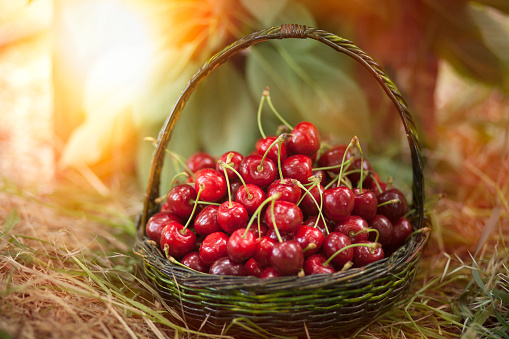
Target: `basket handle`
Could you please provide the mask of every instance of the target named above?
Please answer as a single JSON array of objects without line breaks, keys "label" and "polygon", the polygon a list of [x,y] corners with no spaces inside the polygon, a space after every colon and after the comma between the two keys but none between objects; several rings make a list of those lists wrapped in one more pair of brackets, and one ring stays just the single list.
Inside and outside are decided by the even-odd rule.
[{"label": "basket handle", "polygon": [[172,110],[159,133],[151,165],[142,214],[138,219],[138,234],[143,235],[144,227],[148,219],[149,214],[156,212],[158,205],[155,201],[159,194],[161,172],[165,156],[165,151],[173,129],[186,103],[197,85],[215,69],[224,63],[233,55],[251,46],[260,42],[277,39],[291,39],[295,38],[302,39],[310,38],[323,43],[337,51],[346,54],[358,62],[372,74],[396,107],[402,121],[411,153],[413,177],[413,204],[418,216],[417,229],[423,228],[424,214],[424,187],[423,164],[420,145],[414,120],[401,94],[387,75],[374,60],[350,41],[325,31],[296,24],[286,24],[281,26],[273,27],[252,33],[231,44],[210,58],[190,79],[178,98]]}]

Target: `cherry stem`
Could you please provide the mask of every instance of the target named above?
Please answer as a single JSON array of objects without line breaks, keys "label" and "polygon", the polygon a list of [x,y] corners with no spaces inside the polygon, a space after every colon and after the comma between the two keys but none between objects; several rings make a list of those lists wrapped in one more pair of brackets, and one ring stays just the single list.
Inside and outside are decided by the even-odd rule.
[{"label": "cherry stem", "polygon": [[277,227],[275,218],[274,211],[275,200],[274,200],[272,201],[271,202],[271,207],[270,205],[271,211],[271,220],[273,224],[275,232],[279,242],[283,242],[282,238],[279,232],[278,227]]},{"label": "cherry stem", "polygon": [[274,106],[271,100],[270,94],[268,86],[267,86],[263,92],[266,97],[268,104],[272,111],[276,116],[289,130],[293,130],[293,128],[278,112]]},{"label": "cherry stem", "polygon": [[349,237],[353,238],[354,237],[360,234],[365,233],[375,232],[376,234],[375,241],[373,242],[377,243],[379,238],[379,231],[375,229],[371,228],[364,228],[359,231],[355,233],[349,234]]},{"label": "cherry stem", "polygon": [[193,208],[191,214],[188,219],[184,227],[180,232],[180,233],[184,235],[185,233],[185,231],[189,225],[193,217],[196,210],[201,192],[205,189],[205,186],[202,182],[199,186],[199,189],[196,200],[194,202]]},{"label": "cherry stem", "polygon": [[324,265],[326,265],[330,263],[333,259],[335,257],[342,252],[350,248],[357,247],[368,247],[372,249],[376,249],[381,247],[381,244],[374,242],[376,243],[357,243],[351,244],[342,248],[337,251],[326,260],[323,264]]},{"label": "cherry stem", "polygon": [[397,198],[396,198],[394,199],[393,199],[383,202],[379,204],[378,203],[378,207],[380,207],[386,205],[399,203],[401,201]]},{"label": "cherry stem", "polygon": [[[266,158],[271,149],[274,145],[278,144],[278,166],[280,163],[280,152],[281,146],[279,145],[292,135],[286,134],[288,133],[284,133],[280,135],[279,135],[277,139],[272,142],[265,152],[261,160],[261,164],[257,167],[257,171],[259,172],[263,171],[263,165]],[[281,177],[283,176],[280,173]]]},{"label": "cherry stem", "polygon": [[347,165],[351,164],[352,160],[350,159],[349,159],[344,162],[344,163],[336,165],[331,166],[319,167],[313,168],[314,171],[323,170],[325,171],[339,168],[343,166],[343,165]]},{"label": "cherry stem", "polygon": [[268,96],[268,87],[267,87],[263,90],[262,95],[258,108],[257,115],[257,122],[260,134],[261,134],[262,138],[266,138],[266,136],[263,130],[262,124],[261,121],[261,115],[263,106],[267,96]]},{"label": "cherry stem", "polygon": [[303,253],[304,253],[309,250],[313,250],[317,248],[317,245],[315,243],[311,243],[303,249]]},{"label": "cherry stem", "polygon": [[[228,175],[227,171],[226,166],[220,166],[223,170],[226,182],[227,190],[228,190],[228,194],[229,208],[233,207],[232,206],[231,191]],[[230,153],[229,153],[227,157],[227,162],[231,161],[232,155],[234,154]],[[224,162],[221,163],[224,164]]]},{"label": "cherry stem", "polygon": [[170,187],[173,188],[176,181],[178,177],[183,176],[187,176],[185,177],[189,178],[189,173],[185,172],[182,172],[178,173],[173,177],[171,182]]},{"label": "cherry stem", "polygon": [[[314,176],[307,179],[314,181],[314,183],[309,190],[297,180],[293,179],[292,182],[305,191],[304,195],[301,198],[297,205],[299,205],[305,195],[309,194],[309,195],[312,199],[317,207],[319,211],[318,216],[313,227],[316,228],[320,219],[321,218],[324,224],[327,234],[329,234],[328,227],[325,219],[322,212],[323,206],[323,201],[322,194],[319,188],[319,182],[320,179]],[[319,190],[320,196],[320,204],[319,204],[311,193],[310,190],[315,186],[317,186]],[[311,179],[314,178],[316,179]]]},{"label": "cherry stem", "polygon": [[381,193],[383,192],[379,182],[378,181],[374,175],[375,174],[369,173],[370,176],[373,180],[374,181],[377,188],[380,194]]},{"label": "cherry stem", "polygon": [[256,218],[258,215],[258,225],[260,229],[260,226],[261,212],[265,205],[270,202],[274,201],[280,198],[282,194],[278,192],[273,195],[265,199],[258,207],[253,214],[247,226],[246,227],[246,231],[243,233],[246,234],[249,229]]},{"label": "cherry stem", "polygon": [[341,271],[345,271],[352,267],[353,266],[353,262],[351,261],[349,261],[346,263],[345,264],[341,270]]},{"label": "cherry stem", "polygon": [[190,200],[191,203],[193,203],[197,202],[204,205],[210,205],[219,206],[222,204],[214,202],[200,201],[194,200]]},{"label": "cherry stem", "polygon": [[349,149],[354,146],[358,143],[358,139],[357,136],[354,136],[349,144],[345,150],[342,161],[340,169],[340,172],[338,176],[338,184],[336,185],[340,186],[341,181],[343,173],[346,157],[347,154]]},{"label": "cherry stem", "polygon": [[360,154],[361,158],[360,178],[358,185],[358,187],[361,194],[362,192],[362,186],[364,179],[363,173],[364,163],[363,154],[362,149],[360,143],[357,138],[356,144]]},{"label": "cherry stem", "polygon": [[[196,178],[195,174],[194,174],[186,164],[184,159],[178,154],[170,150],[166,149],[165,148],[165,152],[171,157],[179,163],[184,169],[187,172],[194,178]],[[147,137],[143,140],[149,141],[155,146],[157,146],[157,140],[151,137]]]},{"label": "cherry stem", "polygon": [[431,230],[431,228],[429,227],[424,227],[422,228],[414,231],[405,239],[405,243],[409,239],[414,235],[424,233],[424,234],[428,234]]},{"label": "cherry stem", "polygon": [[[235,173],[238,177],[242,183],[247,193],[248,197],[248,199],[252,199],[253,197],[251,193],[250,193],[244,180],[239,172],[232,167],[229,163],[225,163],[224,161],[220,160],[219,159],[218,163],[221,168],[223,168],[225,167],[229,169]],[[231,152],[230,154],[232,154]]]}]

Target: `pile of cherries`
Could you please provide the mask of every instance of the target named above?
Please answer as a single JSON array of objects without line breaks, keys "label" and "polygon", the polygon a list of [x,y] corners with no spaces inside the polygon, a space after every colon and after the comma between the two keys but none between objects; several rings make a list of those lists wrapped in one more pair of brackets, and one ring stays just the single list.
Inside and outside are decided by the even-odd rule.
[{"label": "pile of cherries", "polygon": [[264,278],[292,275],[306,275],[322,273],[332,273],[354,267],[361,267],[385,257],[401,246],[412,232],[412,225],[406,217],[408,205],[402,192],[383,181],[362,154],[358,139],[354,137],[349,144],[327,146],[323,144],[316,127],[311,122],[302,122],[277,136],[265,136],[261,129],[262,137],[256,142],[254,152],[245,156],[235,151],[229,151],[217,158],[203,152],[197,152],[185,161],[181,160],[187,178],[185,182],[174,181],[159,212],[152,216],[146,224],[146,236],[160,247],[165,256],[174,262],[197,271],[219,275],[249,275]]}]

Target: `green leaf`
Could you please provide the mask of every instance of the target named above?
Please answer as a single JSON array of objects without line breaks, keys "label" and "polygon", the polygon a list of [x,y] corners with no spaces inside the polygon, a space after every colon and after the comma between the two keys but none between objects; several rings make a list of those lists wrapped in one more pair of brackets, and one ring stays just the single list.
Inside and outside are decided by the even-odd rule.
[{"label": "green leaf", "polygon": [[275,19],[285,8],[287,6],[288,0],[259,0],[255,1],[249,0],[241,0],[242,5],[248,10],[250,14],[254,17],[265,27],[269,27],[273,24]]},{"label": "green leaf", "polygon": [[[253,96],[259,98],[264,87],[269,85],[272,100],[280,113],[293,125],[303,120],[311,121],[316,125],[326,138],[332,136],[343,141],[349,141],[356,133],[363,141],[369,141],[369,113],[366,99],[362,90],[344,68],[344,61],[347,57],[317,43],[312,49],[301,53],[292,53],[283,46],[278,45],[278,41],[252,49],[248,55],[246,70],[249,87]],[[275,130],[279,123],[268,111],[264,116],[265,131]],[[336,63],[329,62],[320,56],[325,50],[329,54],[337,55]]]},{"label": "green leaf", "polygon": [[9,233],[19,222],[21,220],[19,215],[16,209],[13,209],[9,214],[6,219],[3,225],[3,226],[5,233]]}]

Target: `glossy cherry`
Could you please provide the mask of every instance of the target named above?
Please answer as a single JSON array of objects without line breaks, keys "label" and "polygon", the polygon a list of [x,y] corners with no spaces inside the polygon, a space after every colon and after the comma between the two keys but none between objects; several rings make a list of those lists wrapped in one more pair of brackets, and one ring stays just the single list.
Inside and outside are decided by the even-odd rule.
[{"label": "glossy cherry", "polygon": [[257,154],[252,154],[245,157],[244,158],[240,166],[240,173],[243,178],[247,184],[253,184],[263,188],[271,184],[275,180],[277,173],[277,167],[273,161],[266,157],[262,165],[262,156]]},{"label": "glossy cherry", "polygon": [[272,266],[268,266],[270,267],[266,267],[262,272],[261,271],[260,278],[265,279],[267,279],[279,277],[283,276],[277,269]]},{"label": "glossy cherry", "polygon": [[[383,215],[377,214],[371,219],[369,223],[369,227],[378,231],[378,238],[377,242],[381,243],[382,245],[387,246],[392,244],[393,230],[393,225],[389,219]],[[376,237],[376,232],[371,232],[369,236],[369,241],[375,241]]]},{"label": "glossy cherry", "polygon": [[353,188],[354,198],[354,207],[351,214],[359,216],[368,221],[376,215],[378,206],[377,198],[374,192],[368,189],[363,189],[357,188]]},{"label": "glossy cherry", "polygon": [[270,258],[270,262],[273,267],[283,275],[294,275],[298,273],[302,268],[304,260],[304,256],[301,247],[298,242],[294,240],[279,242],[275,244]]},{"label": "glossy cherry", "polygon": [[215,168],[216,164],[216,162],[215,158],[211,155],[205,152],[196,152],[187,159],[186,164],[190,170],[194,173],[195,173],[200,170],[206,168]]},{"label": "glossy cherry", "polygon": [[279,192],[280,196],[278,200],[282,200],[291,202],[297,204],[301,196],[301,188],[297,185],[295,183],[292,179],[287,178],[283,179],[277,179],[271,184],[269,186],[267,190],[267,197],[270,197]]},{"label": "glossy cherry", "polygon": [[267,157],[277,164],[278,162],[278,148],[280,148],[280,160],[281,162],[285,160],[287,156],[287,148],[285,143],[280,143],[272,144],[279,138],[276,136],[269,136],[265,138],[261,138],[257,141],[255,145],[255,149],[258,154],[262,156],[266,153],[270,146],[270,150],[268,152]]},{"label": "glossy cherry", "polygon": [[[353,255],[353,248],[348,248],[344,250],[343,249],[351,244],[349,238],[344,234],[340,232],[332,232],[325,237],[322,247],[324,253],[327,258],[329,258],[334,255],[335,255],[331,261],[332,265],[338,270],[342,268],[347,262],[352,261]],[[341,250],[341,252],[337,252]]]},{"label": "glossy cherry", "polygon": [[263,236],[257,240],[254,252],[252,257],[263,267],[270,266],[270,257],[275,244],[277,243],[277,240],[273,239],[268,236]]},{"label": "glossy cherry", "polygon": [[203,185],[204,189],[200,192],[200,200],[211,202],[217,201],[221,199],[226,195],[227,191],[226,180],[223,174],[214,169],[206,168],[201,170],[196,173],[195,185],[195,189],[198,193],[200,185]]},{"label": "glossy cherry", "polygon": [[227,247],[228,235],[223,232],[214,232],[205,237],[205,238],[202,242],[199,250],[200,256],[205,263],[210,265],[211,264],[218,259],[222,257],[227,257]]},{"label": "glossy cherry", "polygon": [[[336,174],[336,175],[340,173],[340,166],[344,160],[342,159],[348,160],[350,156],[349,150],[345,157],[345,153],[348,145],[336,145],[321,154],[321,155],[317,162],[320,168],[325,167],[335,167],[332,169],[327,170],[327,172],[331,172]],[[345,166],[344,171],[345,171],[348,166]]]},{"label": "glossy cherry", "polygon": [[239,262],[245,262],[252,256],[255,251],[256,245],[256,239],[254,235],[251,231],[244,228],[239,228],[232,233],[229,238],[227,242],[227,250],[228,256],[232,261]]},{"label": "glossy cherry", "polygon": [[266,209],[265,214],[265,222],[269,228],[273,229],[277,228],[280,232],[289,233],[294,233],[301,226],[303,221],[303,217],[302,212],[298,206],[293,203],[287,201],[283,201],[277,200],[273,204]]},{"label": "glossy cherry", "polygon": [[148,238],[154,241],[159,244],[161,236],[161,233],[165,226],[171,222],[175,222],[182,223],[181,218],[170,212],[160,212],[153,215],[148,221],[145,228],[146,234]]},{"label": "glossy cherry", "polygon": [[232,202],[226,201],[221,204],[218,209],[217,215],[217,219],[219,224],[224,231],[229,234],[240,228],[242,228],[246,226],[248,219],[248,214],[246,208],[241,204],[237,202],[233,201]]},{"label": "glossy cherry", "polygon": [[[364,246],[353,247],[353,252],[354,252],[352,261],[353,261],[355,267],[362,267],[367,265],[373,262],[375,262],[384,258],[384,252],[381,246],[377,248],[373,248]],[[368,241],[363,241],[362,244],[375,244],[375,243]]]},{"label": "glossy cherry", "polygon": [[345,186],[338,186],[340,187],[330,188],[324,191],[323,196],[323,211],[328,218],[336,222],[343,220],[349,215],[353,209],[354,205],[354,195],[351,189]]},{"label": "glossy cherry", "polygon": [[223,257],[216,260],[210,267],[209,272],[210,274],[219,275],[246,276],[246,271],[243,264],[235,262],[231,260],[227,257]]},{"label": "glossy cherry", "polygon": [[161,234],[160,245],[162,250],[167,256],[171,256],[177,258],[181,258],[192,251],[194,249],[196,242],[196,235],[190,229],[186,228],[181,224],[177,222],[172,222],[166,225]]},{"label": "glossy cherry", "polygon": [[192,269],[200,272],[207,273],[209,272],[209,265],[203,262],[200,255],[199,256],[199,252],[191,252],[182,258],[181,263],[186,266]]},{"label": "glossy cherry", "polygon": [[405,241],[410,235],[413,231],[411,222],[406,218],[402,217],[393,223],[392,241],[391,245],[394,247],[398,247],[404,244]]},{"label": "glossy cherry", "polygon": [[292,154],[301,154],[311,156],[319,150],[321,145],[321,139],[318,131],[315,125],[309,122],[300,122],[294,127],[290,133],[292,135],[287,141],[287,146],[289,150]]},{"label": "glossy cherry", "polygon": [[264,268],[253,258],[250,258],[244,265],[246,273],[246,275],[258,277],[260,277],[262,272]]},{"label": "glossy cherry", "polygon": [[183,219],[186,219],[190,217],[192,213],[194,205],[194,200],[196,199],[197,195],[196,191],[194,187],[186,184],[182,184],[174,187],[168,192],[165,207],[163,211],[172,213]]},{"label": "glossy cherry", "polygon": [[309,193],[303,191],[303,196],[302,200],[299,205],[304,215],[310,216],[319,214],[319,208],[320,204],[323,204],[322,200],[322,196],[325,190],[323,186],[319,184],[318,186],[314,186],[308,189]]},{"label": "glossy cherry", "polygon": [[334,268],[331,264],[325,264],[327,259],[324,255],[320,254],[313,254],[305,259],[303,267],[306,275],[319,274],[331,274],[336,272]]},{"label": "glossy cherry", "polygon": [[[242,161],[244,157],[241,153],[235,151],[231,151],[225,153],[219,157],[215,167],[218,172],[225,173],[223,169],[220,165],[221,162],[227,163],[227,160],[229,160],[228,164],[236,171],[238,172]],[[226,172],[228,177],[230,181],[237,181],[239,180],[238,176],[232,169],[226,168]]]},{"label": "glossy cherry", "polygon": [[312,170],[312,160],[308,156],[300,154],[296,154],[288,157],[283,162],[281,168],[284,178],[290,178],[295,179],[299,181],[303,184],[307,184],[309,183],[308,179],[313,175]]},{"label": "glossy cherry", "polygon": [[247,211],[249,215],[252,215],[256,210],[262,203],[266,198],[266,193],[259,187],[255,185],[251,184],[246,184],[246,186],[240,186],[235,195],[235,201],[243,205]]},{"label": "glossy cherry", "polygon": [[[408,207],[406,199],[403,193],[397,189],[393,188],[381,193],[377,197],[378,205],[377,214],[381,214],[386,216],[390,221],[396,221],[400,218],[404,216],[407,212]],[[398,202],[390,203],[386,203],[392,200],[399,200]]]},{"label": "glossy cherry", "polygon": [[363,171],[364,180],[362,185],[362,187],[366,187],[371,185],[372,179],[369,173],[373,172],[373,168],[371,164],[367,159],[355,158],[352,164],[349,168],[349,170],[360,170],[349,174],[348,177],[354,187],[358,186],[361,174],[360,171],[362,165]]},{"label": "glossy cherry", "polygon": [[324,234],[317,228],[310,226],[304,226],[304,225],[299,228],[295,234],[294,238],[299,244],[303,250],[304,256],[307,257],[312,255],[316,253],[320,250],[324,240]]},{"label": "glossy cherry", "polygon": [[208,205],[201,210],[196,216],[194,220],[194,229],[196,234],[205,236],[211,233],[223,231],[217,220],[217,214],[219,207],[215,205]]},{"label": "glossy cherry", "polygon": [[356,243],[368,240],[369,235],[368,232],[362,232],[368,230],[368,225],[367,221],[362,218],[358,216],[351,215],[342,221],[337,223],[335,227],[334,231],[343,233],[348,236],[351,243]]}]

